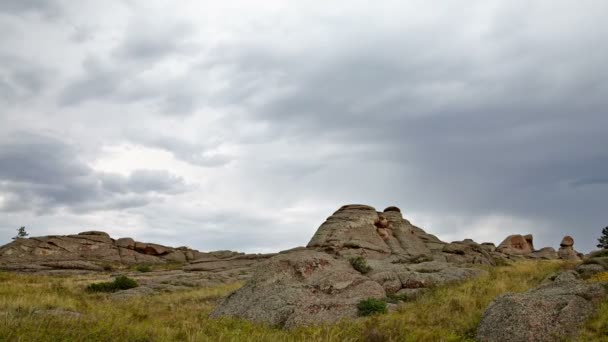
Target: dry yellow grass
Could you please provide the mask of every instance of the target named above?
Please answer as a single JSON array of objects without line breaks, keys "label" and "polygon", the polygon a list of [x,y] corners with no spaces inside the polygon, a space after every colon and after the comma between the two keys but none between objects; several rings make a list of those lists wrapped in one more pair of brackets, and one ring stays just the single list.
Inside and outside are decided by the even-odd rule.
[{"label": "dry yellow grass", "polygon": [[[176,293],[167,293],[121,301],[110,300],[107,295],[85,293],[84,287],[94,279],[82,276],[64,277],[33,276],[0,273],[0,341],[257,341],[470,341],[485,308],[495,297],[506,292],[520,292],[535,286],[550,273],[564,267],[562,262],[521,262],[514,265],[489,269],[489,275],[457,285],[435,289],[415,302],[403,303],[397,312],[385,315],[353,320],[346,320],[336,325],[302,328],[287,331],[234,319],[210,320],[208,314],[221,298],[242,285],[235,284],[212,288],[195,289]],[[43,314],[48,309],[61,309],[82,313],[80,318]]]}]

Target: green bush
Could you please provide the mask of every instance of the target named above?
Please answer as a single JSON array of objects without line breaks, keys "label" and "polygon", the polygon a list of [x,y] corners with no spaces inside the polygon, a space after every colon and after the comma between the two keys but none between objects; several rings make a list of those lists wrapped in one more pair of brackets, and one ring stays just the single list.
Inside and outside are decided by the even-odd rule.
[{"label": "green bush", "polygon": [[387,306],[386,302],[380,299],[369,298],[358,303],[357,308],[358,308],[358,312],[360,316],[368,316],[376,314],[382,314],[387,313]]},{"label": "green bush", "polygon": [[137,282],[134,280],[125,276],[119,276],[112,282],[107,282],[93,283],[87,286],[86,290],[89,292],[115,292],[120,290],[124,290],[134,288],[139,286]]},{"label": "green bush", "polygon": [[366,259],[360,256],[356,256],[358,257],[350,258],[349,261],[353,268],[363,274],[365,274],[371,271],[372,269],[367,263]]},{"label": "green bush", "polygon": [[137,271],[144,273],[151,272],[152,270],[150,266],[148,265],[138,265],[136,268]]}]

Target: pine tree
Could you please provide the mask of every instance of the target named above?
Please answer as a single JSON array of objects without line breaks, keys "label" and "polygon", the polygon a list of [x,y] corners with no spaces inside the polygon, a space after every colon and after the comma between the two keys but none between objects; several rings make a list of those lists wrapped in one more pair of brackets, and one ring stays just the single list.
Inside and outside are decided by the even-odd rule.
[{"label": "pine tree", "polygon": [[598,239],[599,243],[597,246],[598,248],[607,249],[608,249],[608,227],[604,227],[602,231],[602,236]]},{"label": "pine tree", "polygon": [[15,240],[19,238],[26,238],[29,234],[26,232],[25,227],[26,226],[19,227],[17,235],[11,239]]}]

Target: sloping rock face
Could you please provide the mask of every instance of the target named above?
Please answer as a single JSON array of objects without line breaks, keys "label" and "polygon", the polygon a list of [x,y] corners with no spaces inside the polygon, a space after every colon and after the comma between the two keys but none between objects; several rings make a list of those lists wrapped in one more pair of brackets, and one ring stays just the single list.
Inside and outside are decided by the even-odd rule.
[{"label": "sloping rock face", "polygon": [[[490,252],[471,240],[448,244],[414,226],[403,218],[398,207],[389,207],[381,213],[366,205],[348,205],[341,208],[323,223],[312,238],[306,248],[282,252],[257,266],[253,277],[246,285],[227,298],[212,312],[212,317],[229,316],[242,318],[288,328],[303,325],[334,322],[340,319],[357,315],[357,303],[368,298],[382,298],[391,293],[408,294],[447,283],[462,281],[485,273],[482,269],[465,267],[466,263],[493,264],[494,260]],[[355,257],[363,257],[372,269],[363,274],[355,269],[349,261]]]},{"label": "sloping rock face", "polygon": [[346,316],[354,316],[356,312],[356,303],[367,298],[383,298],[385,294],[382,286],[354,270],[348,262],[325,253],[309,250],[304,250],[279,255],[268,260],[245,286],[231,295],[212,313],[211,317],[234,316],[286,328],[322,322],[332,323]]},{"label": "sloping rock face", "polygon": [[598,303],[606,297],[606,291],[601,284],[589,284],[580,280],[575,272],[570,271],[557,275],[539,287],[522,294],[507,294],[496,299],[488,308],[484,314],[477,332],[477,340],[485,342],[516,342],[523,341],[538,342],[561,341],[575,336],[578,328],[594,314]]}]

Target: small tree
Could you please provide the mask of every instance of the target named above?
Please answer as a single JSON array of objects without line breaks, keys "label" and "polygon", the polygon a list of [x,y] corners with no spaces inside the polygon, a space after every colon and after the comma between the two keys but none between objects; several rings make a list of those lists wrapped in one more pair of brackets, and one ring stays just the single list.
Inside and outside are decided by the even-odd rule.
[{"label": "small tree", "polygon": [[15,240],[19,238],[25,238],[30,235],[26,232],[25,226],[19,227],[17,235],[11,239]]},{"label": "small tree", "polygon": [[607,249],[608,249],[608,227],[604,227],[602,231],[602,236],[598,239],[599,243],[597,246],[598,248]]}]

